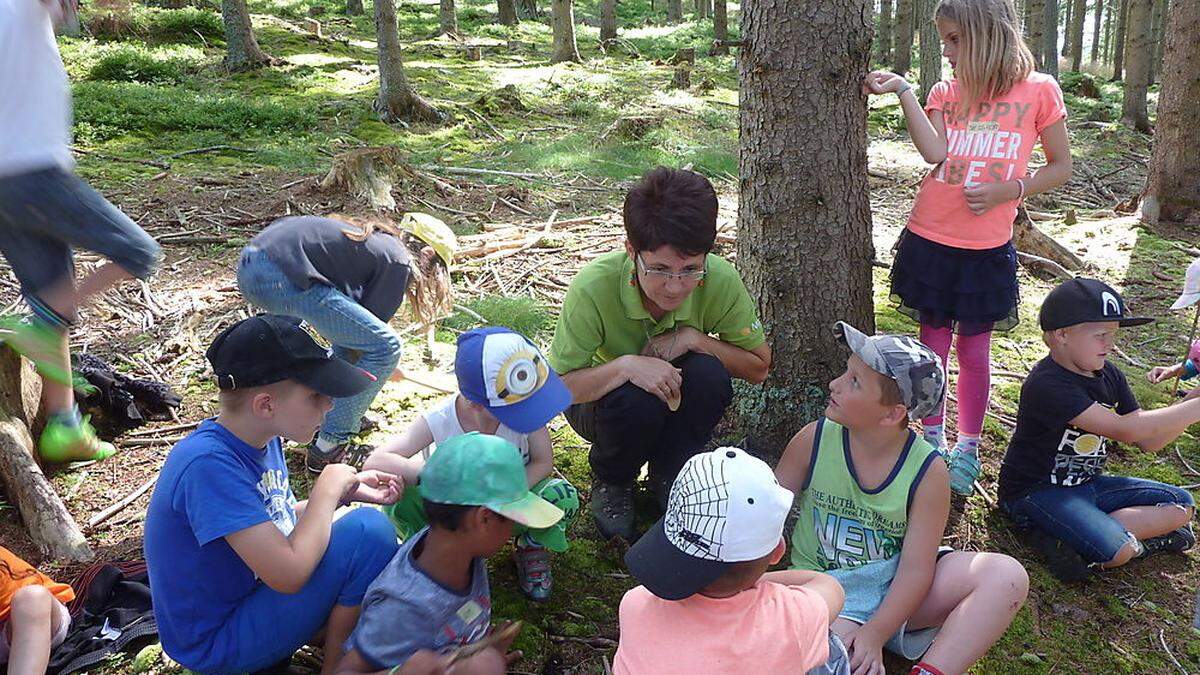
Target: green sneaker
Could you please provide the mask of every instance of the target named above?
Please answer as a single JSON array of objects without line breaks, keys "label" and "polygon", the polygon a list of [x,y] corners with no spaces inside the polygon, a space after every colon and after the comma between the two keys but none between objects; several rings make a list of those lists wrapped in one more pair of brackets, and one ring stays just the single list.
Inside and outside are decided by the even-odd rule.
[{"label": "green sneaker", "polygon": [[71,426],[55,421],[49,421],[39,440],[39,452],[45,460],[58,463],[72,461],[103,460],[115,454],[117,450],[112,444],[99,439],[90,423],[90,417],[85,417],[78,426]]},{"label": "green sneaker", "polygon": [[51,381],[66,386],[74,386],[71,368],[60,365],[62,344],[65,336],[38,322],[13,315],[0,317],[0,342],[6,344],[19,354],[31,360],[40,374]]}]

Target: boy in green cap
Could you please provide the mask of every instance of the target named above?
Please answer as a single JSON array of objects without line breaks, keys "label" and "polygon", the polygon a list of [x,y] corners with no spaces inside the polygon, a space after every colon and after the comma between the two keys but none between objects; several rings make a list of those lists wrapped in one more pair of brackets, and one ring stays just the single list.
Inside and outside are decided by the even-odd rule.
[{"label": "boy in green cap", "polygon": [[[426,660],[441,654],[443,667],[449,667],[455,650],[484,638],[489,631],[491,602],[485,559],[498,551],[511,537],[514,522],[532,528],[548,528],[562,518],[563,511],[529,491],[522,457],[514,445],[498,437],[473,432],[454,437],[441,444],[423,468],[419,488],[429,525],[408,540],[367,590],[358,624],[347,643],[338,672],[380,672],[401,667],[415,657]],[[503,641],[455,662],[456,667],[471,673],[503,673],[514,655],[506,654],[508,644]]]}]

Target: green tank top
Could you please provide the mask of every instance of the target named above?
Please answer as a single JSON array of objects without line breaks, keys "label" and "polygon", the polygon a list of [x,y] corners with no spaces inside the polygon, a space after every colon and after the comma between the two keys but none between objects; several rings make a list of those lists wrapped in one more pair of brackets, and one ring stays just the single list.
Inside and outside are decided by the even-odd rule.
[{"label": "green tank top", "polygon": [[913,432],[887,478],[874,490],[865,490],[859,483],[850,454],[849,431],[836,422],[823,418],[818,423],[807,480],[799,504],[799,514],[792,536],[791,567],[822,571],[860,566],[868,562],[892,557],[901,550],[908,523],[908,510],[917,487],[929,465],[939,453]]}]

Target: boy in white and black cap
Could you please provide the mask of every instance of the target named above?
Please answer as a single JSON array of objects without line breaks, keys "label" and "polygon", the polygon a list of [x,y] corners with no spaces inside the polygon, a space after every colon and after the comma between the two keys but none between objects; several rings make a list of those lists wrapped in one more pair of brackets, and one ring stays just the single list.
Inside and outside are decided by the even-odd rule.
[{"label": "boy in white and black cap", "polygon": [[[620,641],[613,665],[616,675],[655,675],[748,672],[803,672],[825,663],[830,655],[829,623],[841,608],[843,595],[836,581],[821,573],[801,571],[765,572],[784,556],[783,526],[794,495],[777,483],[769,466],[737,448],[724,447],[689,458],[672,485],[665,516],[628,551],[625,560],[632,575],[643,584],[625,594],[620,606]],[[844,653],[839,644],[835,656],[842,656],[844,670]]]},{"label": "boy in white and black cap", "polygon": [[843,584],[846,602],[832,628],[848,648],[851,669],[857,673],[883,673],[883,648],[917,663],[910,675],[947,675],[966,672],[1003,634],[1026,597],[1029,579],[1020,564],[1011,557],[991,552],[938,551],[949,513],[950,495],[948,468],[936,449],[909,428],[910,423],[940,408],[946,379],[938,355],[913,337],[892,335],[869,336],[840,321],[834,331],[850,350],[846,372],[829,384],[830,400],[823,417],[805,427],[790,441],[775,471],[781,485],[798,493],[798,517],[792,537],[791,568],[827,572]]},{"label": "boy in white and black cap", "polygon": [[1175,439],[1188,427],[1200,421],[1200,392],[1193,392],[1185,400],[1153,412],[1141,409],[1121,370],[1106,359],[1114,349],[1118,328],[1149,323],[1151,319],[1130,316],[1118,291],[1100,281],[1081,278],[1065,281],[1049,293],[1038,315],[1049,354],[1035,365],[1022,386],[1016,426],[1001,468],[998,497],[1002,510],[1027,531],[1029,543],[1042,552],[1052,573],[1064,581],[1082,580],[1092,570],[1119,566],[1139,557],[1163,551],[1184,551],[1196,543],[1189,524],[1195,507],[1190,493],[1182,488],[1148,480],[1104,474],[1109,440],[1136,445],[1146,451],[1156,451]]}]

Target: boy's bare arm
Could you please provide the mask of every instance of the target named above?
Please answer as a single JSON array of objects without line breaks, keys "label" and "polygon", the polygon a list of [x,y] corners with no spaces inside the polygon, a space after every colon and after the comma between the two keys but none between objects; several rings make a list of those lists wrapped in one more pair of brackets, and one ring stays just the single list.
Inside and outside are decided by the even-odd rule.
[{"label": "boy's bare arm", "polygon": [[377,469],[387,471],[391,473],[399,473],[387,455],[395,455],[406,458],[412,457],[434,442],[433,435],[423,415],[419,417],[403,433],[373,451],[364,464],[363,469]]},{"label": "boy's bare arm", "polygon": [[798,494],[807,479],[816,431],[817,423],[811,422],[794,435],[787,445],[775,470],[776,477],[780,485]]},{"label": "boy's bare arm", "polygon": [[828,608],[830,624],[835,621],[844,605],[845,593],[839,582],[830,575],[820,572],[808,570],[780,570],[765,573],[762,578],[767,581],[789,586],[802,586],[815,592],[823,599]]},{"label": "boy's bare arm", "polygon": [[1176,438],[1188,427],[1200,421],[1200,399],[1190,399],[1156,410],[1138,410],[1122,415],[1096,402],[1069,422],[1077,428],[1124,443],[1133,444],[1145,450],[1152,451],[1160,449]]},{"label": "boy's bare arm", "polygon": [[547,428],[543,426],[529,436],[529,442],[530,460],[526,467],[527,481],[530,487],[551,475],[553,471],[553,453],[551,439]]},{"label": "boy's bare arm", "polygon": [[948,471],[943,460],[935,459],[928,468],[916,492],[909,513],[908,524],[897,572],[883,601],[873,617],[861,629],[870,629],[880,645],[886,642],[923,602],[932,583],[936,566],[936,552],[941,540],[949,514],[950,502]]}]

